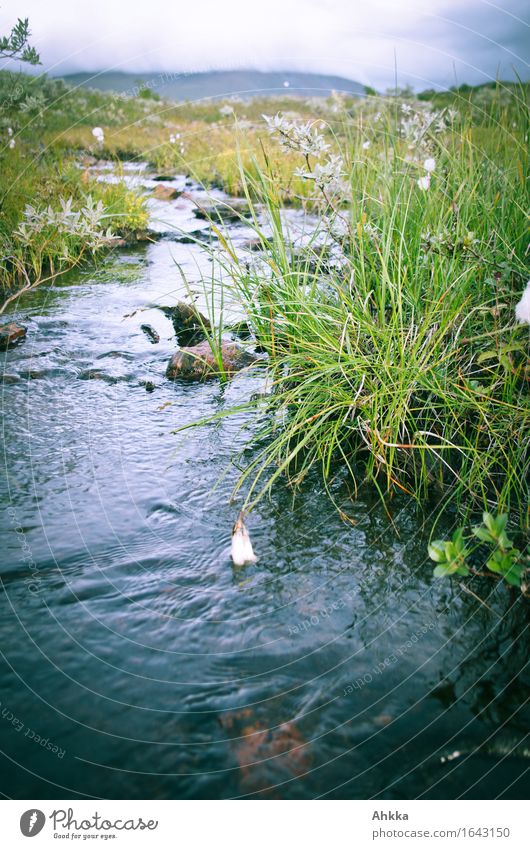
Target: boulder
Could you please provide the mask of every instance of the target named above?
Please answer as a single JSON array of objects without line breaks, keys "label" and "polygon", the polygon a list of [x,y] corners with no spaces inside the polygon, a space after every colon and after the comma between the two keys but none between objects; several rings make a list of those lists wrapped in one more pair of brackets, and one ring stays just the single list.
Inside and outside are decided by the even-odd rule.
[{"label": "boulder", "polygon": [[225,341],[221,342],[222,371],[208,341],[204,341],[199,344],[191,347],[183,347],[172,356],[166,371],[166,376],[170,379],[181,378],[186,380],[199,381],[210,379],[223,373],[231,375],[254,362],[257,358],[233,343]]},{"label": "boulder", "polygon": [[176,199],[180,196],[181,192],[174,188],[161,183],[155,187],[151,194],[152,197],[159,200],[163,200],[168,201]]},{"label": "boulder", "polygon": [[27,336],[27,328],[14,322],[13,322],[0,326],[0,349],[4,350],[22,341]]},{"label": "boulder", "polygon": [[205,339],[205,332],[211,331],[211,325],[208,319],[203,315],[199,311],[195,306],[179,301],[176,306],[172,307],[163,306],[159,307],[167,317],[171,319],[180,346],[193,346]]}]

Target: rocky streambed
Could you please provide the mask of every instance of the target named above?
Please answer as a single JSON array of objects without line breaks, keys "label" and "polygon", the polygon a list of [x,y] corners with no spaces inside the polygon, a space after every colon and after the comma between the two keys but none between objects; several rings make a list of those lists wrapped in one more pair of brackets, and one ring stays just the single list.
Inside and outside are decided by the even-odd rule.
[{"label": "rocky streambed", "polygon": [[[246,366],[227,381],[167,379],[168,363],[203,342],[196,326],[181,327],[174,316],[179,300],[209,316],[200,285],[192,302],[177,266],[192,283],[211,277],[210,256],[201,246],[217,235],[195,209],[228,201],[219,191],[208,194],[182,177],[159,181],[144,168],[126,164],[124,179],[147,190],[155,239],[133,245],[116,244],[96,268],[86,268],[34,292],[4,319],[27,328],[26,338],[2,352],[2,408],[4,441],[0,634],[2,678],[0,744],[11,793],[15,798],[402,798],[523,797],[527,794],[528,673],[526,651],[527,613],[501,594],[482,601],[433,578],[425,552],[435,504],[418,509],[406,496],[392,501],[390,518],[374,492],[361,490],[355,502],[340,476],[332,483],[335,502],[346,505],[352,521],[345,524],[316,479],[307,479],[297,500],[280,484],[248,519],[258,562],[242,569],[232,567],[229,533],[239,506],[229,499],[254,420],[248,412],[219,416],[261,390],[264,369]],[[253,232],[240,217],[225,223],[236,250],[251,257]],[[295,240],[313,227],[299,211],[286,211]],[[225,342],[255,356],[250,341],[228,335]],[[178,193],[166,201],[150,194],[162,183]],[[181,426],[205,417],[211,424],[174,435]],[[110,167],[96,166],[102,179],[116,179]],[[439,535],[451,530],[450,515]],[[244,319],[234,306],[233,323]]]}]

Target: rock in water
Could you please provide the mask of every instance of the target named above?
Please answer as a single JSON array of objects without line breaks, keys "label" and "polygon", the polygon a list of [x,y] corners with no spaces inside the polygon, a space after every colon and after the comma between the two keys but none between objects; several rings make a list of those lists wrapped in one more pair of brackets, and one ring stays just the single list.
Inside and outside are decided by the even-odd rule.
[{"label": "rock in water", "polygon": [[205,339],[205,332],[211,331],[211,326],[210,321],[194,306],[179,300],[176,306],[172,307],[162,306],[157,307],[171,320],[180,346],[194,346]]},{"label": "rock in water", "polygon": [[253,210],[245,200],[241,199],[231,199],[227,202],[212,203],[202,206],[197,206],[193,211],[195,217],[204,220],[210,220],[217,223],[220,221],[224,223],[239,223],[243,219],[251,220],[253,216]]},{"label": "rock in water", "polygon": [[4,350],[22,341],[27,336],[27,328],[14,322],[13,322],[0,326],[0,349]]},{"label": "rock in water", "polygon": [[160,184],[155,187],[152,193],[152,197],[161,200],[174,200],[180,196],[181,192],[176,189],[172,187]]},{"label": "rock in water", "polygon": [[199,344],[191,347],[183,347],[172,356],[166,371],[166,376],[170,379],[180,378],[188,380],[200,381],[219,376],[223,373],[232,374],[254,362],[257,358],[233,343],[224,341],[221,344],[222,371],[208,341],[204,341]]},{"label": "rock in water", "polygon": [[244,522],[242,513],[241,512],[234,525],[232,533],[231,550],[231,555],[234,565],[241,566],[256,562],[257,558],[253,550],[249,534]]},{"label": "rock in water", "polygon": [[141,329],[154,345],[155,344],[160,342],[160,337],[158,333],[151,325],[147,324],[140,324]]}]

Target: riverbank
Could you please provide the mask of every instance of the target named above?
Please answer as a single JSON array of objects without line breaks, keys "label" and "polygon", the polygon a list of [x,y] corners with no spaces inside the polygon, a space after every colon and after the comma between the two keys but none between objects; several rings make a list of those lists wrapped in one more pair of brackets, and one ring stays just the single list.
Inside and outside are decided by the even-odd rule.
[{"label": "riverbank", "polygon": [[[463,511],[511,512],[511,521],[525,529],[528,524],[529,449],[524,437],[529,423],[528,327],[515,321],[515,309],[528,278],[527,184],[528,176],[528,88],[504,85],[414,97],[408,91],[392,97],[263,100],[171,105],[147,90],[132,98],[66,88],[59,82],[23,78],[9,118],[4,117],[3,283],[13,285],[14,272],[29,286],[115,244],[115,236],[133,237],[147,227],[146,200],[164,194],[169,207],[187,187],[170,183],[177,174],[242,196],[243,206],[226,198],[216,206],[202,200],[215,243],[208,248],[212,275],[186,275],[186,289],[210,290],[211,343],[222,337],[227,320],[222,309],[227,297],[242,309],[251,337],[268,360],[273,392],[258,401],[265,423],[255,446],[264,445],[245,467],[234,491],[244,492],[243,509],[253,509],[280,477],[295,489],[317,468],[328,486],[340,469],[346,469],[354,498],[360,482],[368,480],[388,503],[399,490],[421,502],[430,492]],[[298,242],[283,214],[293,206],[313,229]],[[244,221],[250,254],[241,254],[226,223]],[[132,186],[125,169],[147,162],[146,179]],[[112,180],[101,178],[109,159],[116,164]],[[16,80],[2,75],[4,90]]]}]

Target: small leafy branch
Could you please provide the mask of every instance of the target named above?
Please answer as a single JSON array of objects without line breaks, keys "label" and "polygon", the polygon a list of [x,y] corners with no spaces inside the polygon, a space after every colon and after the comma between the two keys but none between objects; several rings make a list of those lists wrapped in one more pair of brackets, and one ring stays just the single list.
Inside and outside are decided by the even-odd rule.
[{"label": "small leafy branch", "polygon": [[30,35],[29,26],[29,20],[27,19],[18,19],[10,34],[7,36],[0,37],[0,58],[13,58],[34,65],[40,64],[40,57],[35,48],[28,44],[28,40]]},{"label": "small leafy branch", "polygon": [[[506,532],[508,514],[502,513],[495,516],[485,510],[482,523],[472,529],[472,535],[490,549],[485,565],[489,572],[507,581],[510,585],[518,587],[525,591],[524,577],[526,569],[520,550],[514,547]],[[466,544],[464,536],[464,528],[460,527],[455,532],[450,540],[436,540],[429,544],[428,549],[429,557],[437,564],[433,572],[436,577],[450,576],[455,574],[464,576],[485,574],[472,568],[469,564],[468,559],[475,549]]]}]

